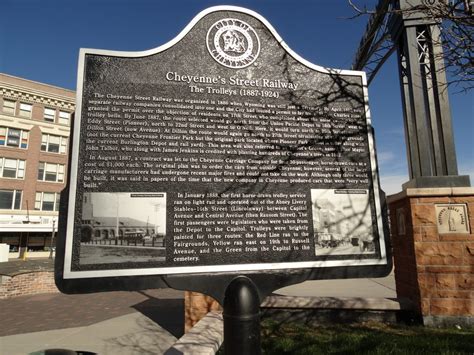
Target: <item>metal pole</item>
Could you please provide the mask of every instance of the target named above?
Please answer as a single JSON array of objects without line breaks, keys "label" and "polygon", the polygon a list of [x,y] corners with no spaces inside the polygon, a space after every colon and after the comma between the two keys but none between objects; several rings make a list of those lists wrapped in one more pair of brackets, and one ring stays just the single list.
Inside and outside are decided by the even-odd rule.
[{"label": "metal pole", "polygon": [[226,355],[261,355],[260,340],[260,299],[256,285],[248,278],[244,276],[239,276],[232,280],[225,292],[223,312],[224,324],[224,349]]},{"label": "metal pole", "polygon": [[117,192],[116,197],[117,195],[117,199],[116,216],[116,230],[115,235],[116,233],[116,238],[119,238],[119,195]]},{"label": "metal pole", "polygon": [[52,259],[53,257],[53,248],[54,244],[55,230],[55,221],[53,218],[52,229],[52,234],[51,238],[50,247],[49,259]]}]

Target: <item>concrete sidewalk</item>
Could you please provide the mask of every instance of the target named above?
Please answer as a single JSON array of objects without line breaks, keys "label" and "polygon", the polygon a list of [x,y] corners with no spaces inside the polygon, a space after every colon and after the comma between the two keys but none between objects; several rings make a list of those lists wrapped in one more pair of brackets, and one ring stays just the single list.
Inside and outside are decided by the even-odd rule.
[{"label": "concrete sidewalk", "polygon": [[[85,351],[101,354],[161,354],[182,336],[184,328],[184,300],[183,292],[169,289],[160,289],[138,292],[111,292],[77,295],[65,295],[60,293],[18,297],[0,300],[1,317],[0,328],[0,354],[17,355],[28,354],[51,348],[60,348]],[[392,273],[387,278],[309,281],[277,290],[275,294],[290,296],[380,298],[396,298],[394,277]],[[0,272],[11,274],[26,272],[30,269],[48,269],[48,261],[39,261],[19,263],[20,269],[15,269],[14,265],[0,265]]]},{"label": "concrete sidewalk", "polygon": [[319,297],[331,297],[384,298],[396,298],[396,291],[394,274],[392,273],[386,277],[382,278],[348,279],[340,280],[328,280],[306,281],[302,283],[282,288],[274,292],[279,295],[292,296]]},{"label": "concrete sidewalk", "polygon": [[53,348],[59,348],[86,351],[102,354],[159,354],[170,347],[184,332],[184,296],[182,291],[162,289],[139,292],[111,292],[77,295],[66,295],[58,293],[18,297],[0,300],[1,317],[0,328],[0,354],[21,355]]},{"label": "concrete sidewalk", "polygon": [[162,354],[176,342],[177,338],[165,329],[140,313],[136,312],[86,326],[46,331],[7,336],[0,338],[0,354],[19,355],[37,353],[41,354],[44,349],[66,349],[78,351],[85,351],[98,354],[128,355],[133,354]]},{"label": "concrete sidewalk", "polygon": [[[336,297],[379,297],[392,298],[396,297],[395,281],[393,271],[390,275],[384,278],[357,279],[307,281],[299,284],[286,287],[276,291],[277,294],[292,296]],[[12,276],[17,274],[35,271],[54,271],[54,261],[51,259],[30,259],[25,261],[14,259],[6,263],[0,263],[0,275]]]}]

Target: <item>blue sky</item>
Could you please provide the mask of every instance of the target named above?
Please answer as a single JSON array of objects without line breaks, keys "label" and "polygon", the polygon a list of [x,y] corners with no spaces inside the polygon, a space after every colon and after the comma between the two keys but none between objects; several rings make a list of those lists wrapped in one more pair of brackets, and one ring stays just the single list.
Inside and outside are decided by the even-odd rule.
[{"label": "blue sky", "polygon": [[[289,0],[229,1],[224,3],[216,1],[178,0],[167,1],[145,0],[3,0],[0,18],[0,72],[75,90],[76,85],[78,52],[80,47],[132,51],[140,51],[157,47],[174,38],[201,11],[214,5],[231,5],[244,7],[257,12],[268,20],[291,49],[307,60],[321,66],[349,70],[368,18],[348,19],[355,13],[346,0]],[[408,180],[401,101],[396,58],[392,56],[369,87],[369,101],[377,148],[382,187],[388,194],[400,192],[402,183]],[[474,93],[450,93],[458,165],[461,174],[469,174],[474,184],[474,149],[472,145],[474,108]],[[370,8],[375,1],[358,0],[358,4],[366,4]]]}]

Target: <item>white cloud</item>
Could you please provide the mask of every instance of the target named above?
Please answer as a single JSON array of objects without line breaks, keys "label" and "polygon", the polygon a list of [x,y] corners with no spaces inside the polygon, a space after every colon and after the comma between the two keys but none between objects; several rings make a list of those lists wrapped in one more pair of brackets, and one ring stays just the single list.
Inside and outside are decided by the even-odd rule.
[{"label": "white cloud", "polygon": [[459,167],[458,172],[459,170],[459,175],[468,175],[470,176],[471,186],[473,186],[474,182],[474,164],[464,164],[460,166]]},{"label": "white cloud", "polygon": [[381,176],[380,178],[380,182],[382,190],[387,194],[385,195],[390,195],[398,193],[402,191],[402,184],[408,182],[409,178],[407,174],[402,174],[400,175],[393,175]]},{"label": "white cloud", "polygon": [[393,160],[395,157],[394,153],[390,151],[385,151],[383,152],[377,153],[377,160],[379,164],[379,165],[384,164],[386,164]]}]

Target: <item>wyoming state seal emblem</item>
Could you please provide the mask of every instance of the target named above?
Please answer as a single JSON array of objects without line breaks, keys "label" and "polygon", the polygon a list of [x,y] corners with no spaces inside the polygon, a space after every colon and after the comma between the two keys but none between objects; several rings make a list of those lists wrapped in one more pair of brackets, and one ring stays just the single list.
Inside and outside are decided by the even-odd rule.
[{"label": "wyoming state seal emblem", "polygon": [[229,68],[243,68],[252,64],[258,57],[260,50],[260,42],[256,32],[251,26],[242,20],[231,18],[226,18],[218,21],[211,26],[206,37],[208,51],[217,62]]}]

